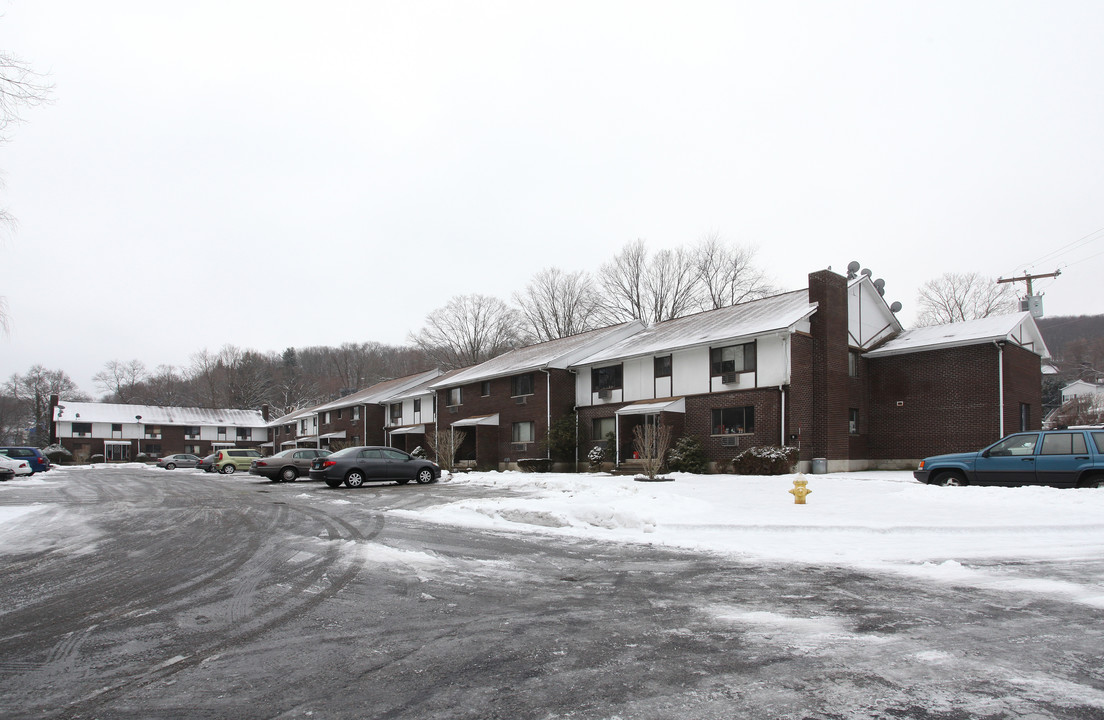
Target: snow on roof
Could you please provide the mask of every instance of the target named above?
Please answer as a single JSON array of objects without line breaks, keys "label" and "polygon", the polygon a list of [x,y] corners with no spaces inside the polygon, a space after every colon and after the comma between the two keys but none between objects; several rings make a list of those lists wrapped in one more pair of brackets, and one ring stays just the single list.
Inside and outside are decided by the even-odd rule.
[{"label": "snow on roof", "polygon": [[809,302],[807,288],[770,297],[655,324],[613,345],[600,350],[580,360],[575,365],[592,365],[608,361],[671,352],[669,351],[760,335],[788,328],[812,315],[818,305]]},{"label": "snow on roof", "polygon": [[1004,340],[1024,347],[1043,357],[1049,357],[1049,352],[1034,320],[1029,312],[999,315],[968,321],[916,328],[908,331],[891,340],[874,350],[865,353],[865,357],[882,357],[931,350],[987,343]]},{"label": "snow on roof", "polygon": [[643,324],[637,321],[617,325],[516,349],[480,364],[465,369],[431,385],[431,389],[456,386],[478,381],[517,374],[528,371],[550,368],[566,368],[574,364],[577,359],[608,343],[615,342],[643,328]]},{"label": "snow on roof", "polygon": [[470,368],[461,368],[451,370],[437,376],[429,378],[421,383],[405,389],[397,393],[386,398],[386,402],[394,402],[425,395],[430,395],[434,393],[433,387],[445,382],[450,378],[460,373],[465,371]]},{"label": "snow on roof", "polygon": [[[130,423],[140,423],[144,425],[205,426],[224,426],[262,428],[268,425],[259,410],[220,409],[139,405],[107,403],[61,401],[54,409],[54,421]],[[141,416],[140,421],[135,416]]]},{"label": "snow on roof", "polygon": [[311,409],[313,413],[364,404],[372,404],[379,403],[402,391],[431,379],[434,379],[440,375],[440,371],[435,369],[421,373],[385,381],[373,385],[365,389],[330,402],[316,406]]}]

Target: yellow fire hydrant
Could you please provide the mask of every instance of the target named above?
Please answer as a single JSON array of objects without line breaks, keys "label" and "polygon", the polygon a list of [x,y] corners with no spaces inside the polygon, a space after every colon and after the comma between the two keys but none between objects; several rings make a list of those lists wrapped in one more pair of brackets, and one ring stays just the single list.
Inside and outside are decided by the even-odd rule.
[{"label": "yellow fire hydrant", "polygon": [[794,480],[794,488],[788,491],[795,496],[795,504],[806,504],[806,498],[812,491],[807,488],[807,480],[800,474],[799,478]]}]

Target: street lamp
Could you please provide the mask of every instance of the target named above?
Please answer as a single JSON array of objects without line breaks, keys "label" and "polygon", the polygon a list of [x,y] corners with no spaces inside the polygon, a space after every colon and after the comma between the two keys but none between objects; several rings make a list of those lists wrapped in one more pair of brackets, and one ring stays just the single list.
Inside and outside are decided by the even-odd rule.
[{"label": "street lamp", "polygon": [[142,428],[141,424],[142,416],[137,414],[135,417],[138,425],[137,448],[137,455],[141,456],[141,446],[140,442],[142,435]]}]

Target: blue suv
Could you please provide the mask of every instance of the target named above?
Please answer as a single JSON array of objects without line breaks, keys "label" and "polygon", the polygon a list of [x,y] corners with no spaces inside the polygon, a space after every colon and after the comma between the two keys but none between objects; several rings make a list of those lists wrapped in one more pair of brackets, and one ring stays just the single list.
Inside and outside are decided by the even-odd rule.
[{"label": "blue suv", "polygon": [[921,482],[938,485],[1044,485],[1062,487],[1104,487],[1104,428],[1094,428],[1015,433],[977,452],[941,455],[925,458],[913,474]]},{"label": "blue suv", "polygon": [[6,455],[13,458],[26,461],[32,470],[32,475],[36,472],[44,472],[51,469],[51,464],[49,460],[38,448],[28,447],[0,447],[0,454]]}]

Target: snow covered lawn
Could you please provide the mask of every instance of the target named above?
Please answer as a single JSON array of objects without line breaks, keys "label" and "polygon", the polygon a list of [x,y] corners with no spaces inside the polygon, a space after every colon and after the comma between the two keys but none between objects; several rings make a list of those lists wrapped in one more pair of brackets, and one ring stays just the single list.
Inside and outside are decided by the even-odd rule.
[{"label": "snow covered lawn", "polygon": [[608,541],[642,543],[720,553],[739,559],[838,565],[901,573],[968,586],[1053,594],[1096,607],[1104,607],[1104,577],[1080,572],[1071,580],[1066,568],[1071,561],[1104,559],[1104,491],[1095,489],[936,487],[919,484],[909,472],[871,471],[805,476],[812,491],[805,505],[794,504],[793,475],[776,477],[672,474],[674,482],[652,483],[601,474],[472,473],[455,475],[445,483],[495,490],[483,499],[466,499],[417,510],[391,511],[430,521],[500,531],[535,532]]}]

